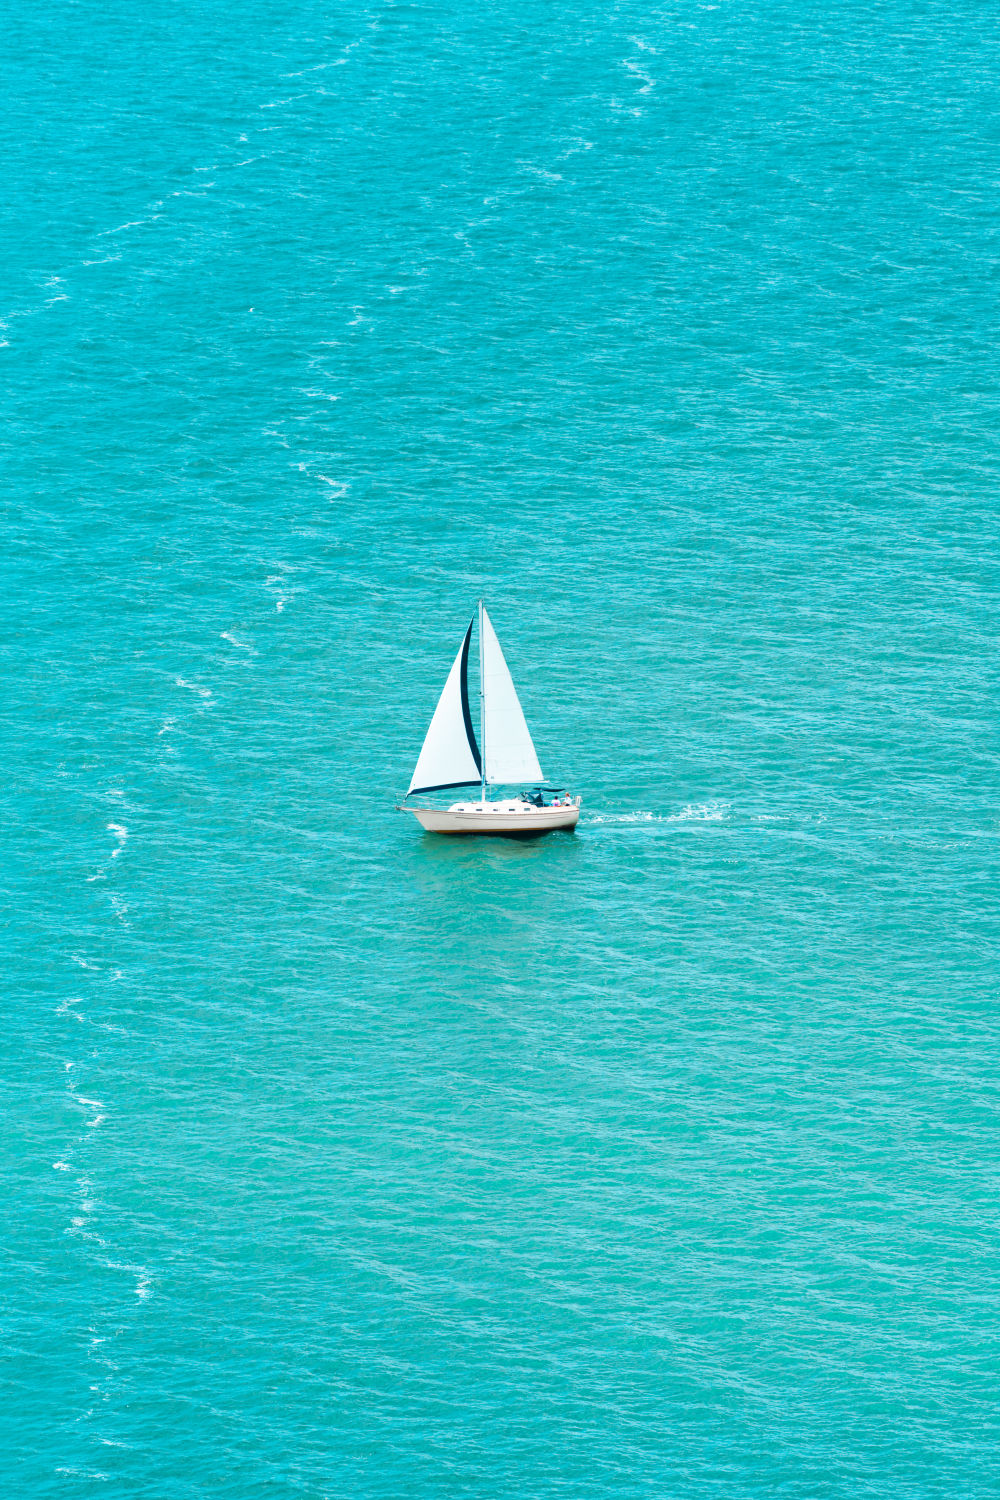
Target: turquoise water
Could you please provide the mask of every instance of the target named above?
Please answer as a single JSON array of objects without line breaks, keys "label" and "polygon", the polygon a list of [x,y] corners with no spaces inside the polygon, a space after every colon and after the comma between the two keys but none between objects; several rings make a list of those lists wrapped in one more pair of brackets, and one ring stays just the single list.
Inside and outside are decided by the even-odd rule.
[{"label": "turquoise water", "polygon": [[[6,1004],[3,1407],[5,1493],[19,1497],[671,1497],[983,1497],[1000,1485],[997,1020],[997,280],[998,38],[983,8],[942,4],[393,5],[88,3],[9,17],[3,58],[4,762]],[[585,798],[579,833],[526,843],[434,840],[393,809],[479,593],[503,640],[545,770]]]}]

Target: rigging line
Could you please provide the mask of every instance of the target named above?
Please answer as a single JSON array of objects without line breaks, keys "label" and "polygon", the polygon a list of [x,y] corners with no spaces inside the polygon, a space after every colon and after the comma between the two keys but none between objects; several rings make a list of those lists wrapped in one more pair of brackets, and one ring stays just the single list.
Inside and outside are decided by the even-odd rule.
[{"label": "rigging line", "polygon": [[479,656],[480,678],[480,716],[482,751],[481,780],[481,802],[485,806],[486,798],[487,764],[486,757],[485,688],[484,603],[481,597],[478,604],[479,624]]}]

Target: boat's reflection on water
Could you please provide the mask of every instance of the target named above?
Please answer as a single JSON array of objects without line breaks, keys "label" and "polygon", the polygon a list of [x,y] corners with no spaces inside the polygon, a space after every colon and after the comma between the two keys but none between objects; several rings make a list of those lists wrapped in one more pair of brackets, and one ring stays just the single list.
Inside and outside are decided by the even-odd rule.
[{"label": "boat's reflection on water", "polygon": [[569,833],[555,833],[543,838],[496,836],[443,836],[428,833],[407,841],[402,857],[400,927],[408,933],[414,963],[419,968],[433,952],[438,963],[449,954],[463,971],[473,968],[488,974],[498,968],[508,983],[516,984],[526,957],[542,949],[550,952],[562,949],[563,907],[574,903],[588,863],[586,836],[580,840]]},{"label": "boat's reflection on water", "polygon": [[571,830],[559,830],[542,836],[511,834],[449,836],[424,832],[418,840],[411,840],[401,854],[408,882],[423,893],[436,895],[447,909],[454,910],[459,892],[462,906],[473,906],[484,900],[488,905],[498,888],[519,890],[540,880],[548,889],[548,881],[558,869],[577,864],[585,852],[587,840]]}]

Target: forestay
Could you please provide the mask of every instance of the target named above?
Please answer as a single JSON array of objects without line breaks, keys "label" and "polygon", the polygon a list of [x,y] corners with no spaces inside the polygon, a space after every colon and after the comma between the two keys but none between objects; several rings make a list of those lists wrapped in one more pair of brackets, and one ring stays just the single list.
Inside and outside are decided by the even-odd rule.
[{"label": "forestay", "polygon": [[487,782],[494,784],[540,783],[543,778],[534,747],[512,679],[497,637],[484,606],[481,610],[480,647],[482,659],[484,702],[484,732]]},{"label": "forestay", "polygon": [[462,645],[447,679],[422,747],[407,795],[461,786],[479,785],[481,777],[481,759],[470,717],[468,691],[468,661],[473,621],[469,626]]}]

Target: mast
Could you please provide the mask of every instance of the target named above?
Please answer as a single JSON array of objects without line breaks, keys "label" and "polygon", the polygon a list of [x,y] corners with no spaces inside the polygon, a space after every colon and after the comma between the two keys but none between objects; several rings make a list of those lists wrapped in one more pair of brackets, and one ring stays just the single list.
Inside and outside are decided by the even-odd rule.
[{"label": "mast", "polygon": [[479,616],[479,658],[480,680],[480,706],[481,710],[480,725],[481,783],[481,804],[485,807],[486,799],[486,774],[485,703],[485,659],[483,625],[483,601],[480,597],[478,610]]}]

